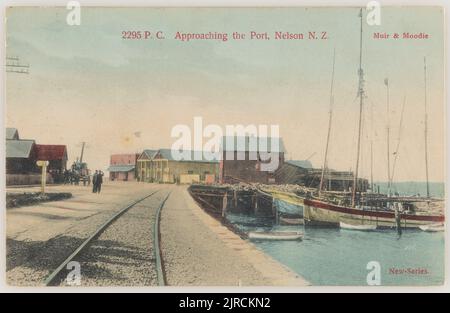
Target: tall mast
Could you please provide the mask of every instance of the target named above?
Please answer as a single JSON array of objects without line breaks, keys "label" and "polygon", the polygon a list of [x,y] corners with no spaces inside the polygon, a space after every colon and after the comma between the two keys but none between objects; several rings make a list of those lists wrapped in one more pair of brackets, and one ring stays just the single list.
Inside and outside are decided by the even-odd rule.
[{"label": "tall mast", "polygon": [[393,182],[396,166],[399,150],[401,137],[403,120],[404,113],[406,102],[406,96],[404,96],[402,108],[401,113],[400,121],[399,126],[398,139],[394,157],[391,175],[390,180],[392,185]]},{"label": "tall mast", "polygon": [[374,192],[373,173],[373,127],[373,102],[370,107],[370,115],[371,125],[370,144],[370,150],[371,154],[370,161],[370,172],[371,190],[372,194]]},{"label": "tall mast", "polygon": [[391,194],[391,187],[390,158],[390,119],[389,117],[390,113],[390,109],[389,88],[389,81],[387,77],[384,82],[385,82],[386,88],[386,110],[387,122],[386,127],[387,133],[386,131],[387,137],[387,168],[388,188],[388,196],[392,195]]},{"label": "tall mast", "polygon": [[327,135],[325,151],[323,167],[322,168],[321,178],[319,187],[319,191],[320,193],[323,189],[324,180],[325,176],[325,172],[327,168],[327,157],[329,145],[332,121],[332,115],[334,98],[333,94],[334,82],[335,58],[335,48],[333,54],[332,73],[331,78],[329,108],[329,116],[328,131]]},{"label": "tall mast", "polygon": [[424,77],[425,95],[424,108],[425,110],[424,127],[425,151],[425,159],[426,177],[427,197],[428,199],[430,196],[429,182],[428,161],[428,138],[427,140],[428,135],[427,118],[428,120],[427,105],[427,72],[426,57],[424,57]]},{"label": "tall mast", "polygon": [[359,77],[359,81],[358,94],[360,101],[359,117],[358,126],[358,137],[357,146],[356,163],[354,177],[353,181],[352,196],[352,207],[355,207],[356,203],[356,194],[357,190],[358,174],[360,154],[361,139],[362,117],[363,108],[364,88],[364,80],[363,75],[364,75],[362,67],[362,51],[363,19],[362,9],[361,7],[359,17],[360,15],[360,49],[359,68],[358,73]]}]

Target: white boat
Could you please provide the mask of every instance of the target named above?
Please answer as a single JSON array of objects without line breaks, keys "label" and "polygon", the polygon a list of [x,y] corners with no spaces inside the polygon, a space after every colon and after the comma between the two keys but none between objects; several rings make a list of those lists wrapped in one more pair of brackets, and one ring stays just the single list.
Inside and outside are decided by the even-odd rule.
[{"label": "white boat", "polygon": [[351,230],[366,231],[373,231],[377,229],[377,226],[375,225],[365,225],[361,224],[359,225],[355,225],[347,224],[343,222],[340,222],[340,228],[343,229]]},{"label": "white boat", "polygon": [[445,229],[444,224],[431,224],[429,225],[422,225],[418,227],[423,231],[428,232],[443,232]]},{"label": "white boat", "polygon": [[279,219],[280,224],[287,225],[304,225],[304,220],[301,218],[289,218],[280,216]]},{"label": "white boat", "polygon": [[250,238],[248,239],[259,240],[300,240],[304,237],[302,232],[274,231],[272,232],[249,232],[248,237]]}]

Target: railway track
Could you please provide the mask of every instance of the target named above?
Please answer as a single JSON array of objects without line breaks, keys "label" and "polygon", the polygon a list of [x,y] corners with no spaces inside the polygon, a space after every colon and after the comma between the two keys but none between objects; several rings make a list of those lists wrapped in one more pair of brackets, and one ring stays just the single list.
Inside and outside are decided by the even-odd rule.
[{"label": "railway track", "polygon": [[167,281],[165,273],[164,264],[162,255],[161,244],[160,221],[161,211],[170,195],[170,191],[169,193],[164,199],[159,206],[157,210],[154,229],[154,239],[156,267],[158,282],[158,286],[163,286],[167,285]]},{"label": "railway track", "polygon": [[[45,279],[44,284],[46,286],[56,286],[61,284],[64,279],[64,274],[67,270],[67,265],[81,256],[111,225],[132,208],[150,198],[162,189],[159,189],[121,209],[99,227],[79,246]],[[156,216],[153,225],[153,248],[155,261],[156,273],[158,285],[162,286],[166,285],[166,280],[160,242],[160,231],[159,227],[160,223],[160,213],[171,192],[169,191],[159,203],[159,204],[156,208]]]}]

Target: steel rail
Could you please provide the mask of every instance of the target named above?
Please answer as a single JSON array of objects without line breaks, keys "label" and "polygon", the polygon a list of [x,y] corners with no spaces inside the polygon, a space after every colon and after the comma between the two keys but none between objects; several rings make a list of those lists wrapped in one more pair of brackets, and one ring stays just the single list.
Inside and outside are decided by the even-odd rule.
[{"label": "steel rail", "polygon": [[170,196],[171,192],[169,192],[163,201],[162,201],[157,210],[155,222],[154,227],[154,249],[156,264],[156,268],[158,284],[160,286],[167,286],[167,280],[165,274],[164,266],[161,247],[160,221],[160,217],[162,208],[163,208],[165,203]]},{"label": "steel rail", "polygon": [[[150,194],[136,201],[122,209],[115,214],[98,228],[93,234],[89,237],[64,261],[45,279],[44,284],[46,286],[52,286],[60,275],[62,271],[66,268],[67,264],[71,261],[87,246],[96,238],[111,224],[118,218],[131,208],[141,202],[152,196],[160,190],[156,190]],[[166,198],[163,202],[165,202]]]}]

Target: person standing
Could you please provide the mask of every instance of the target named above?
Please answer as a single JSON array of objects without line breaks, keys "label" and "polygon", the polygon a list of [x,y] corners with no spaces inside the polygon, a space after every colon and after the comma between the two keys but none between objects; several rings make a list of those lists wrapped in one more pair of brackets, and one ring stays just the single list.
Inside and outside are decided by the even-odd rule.
[{"label": "person standing", "polygon": [[103,182],[103,172],[101,171],[99,171],[97,175],[97,193],[100,193],[101,191],[101,186]]},{"label": "person standing", "polygon": [[93,185],[93,191],[91,192],[96,193],[97,191],[97,184],[98,176],[98,172],[97,169],[93,175],[92,183]]}]

